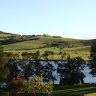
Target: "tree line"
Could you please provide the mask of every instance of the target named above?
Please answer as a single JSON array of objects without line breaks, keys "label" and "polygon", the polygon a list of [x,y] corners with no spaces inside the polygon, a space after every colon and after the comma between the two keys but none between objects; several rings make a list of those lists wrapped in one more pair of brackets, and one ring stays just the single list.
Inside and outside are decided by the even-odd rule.
[{"label": "tree line", "polygon": [[[62,60],[58,61],[56,60],[51,62],[49,59],[48,61],[48,54],[47,52],[44,54],[45,58],[44,62],[39,60],[40,56],[39,58],[40,54],[38,50],[34,55],[35,60],[16,60],[8,58],[5,57],[4,54],[2,45],[0,43],[0,82],[5,82],[3,81],[9,82],[14,78],[18,77],[19,76],[23,76],[25,80],[29,80],[28,79],[31,75],[32,77],[37,76],[42,76],[44,78],[44,82],[48,82],[50,80],[54,83],[56,79],[56,78],[53,73],[57,71],[58,75],[59,73],[60,79],[60,84],[63,85],[69,85],[80,84],[80,83],[84,84],[84,80],[85,76],[83,72],[82,71],[87,65],[91,71],[89,72],[93,75],[91,76],[96,76],[96,42],[94,41],[95,42],[91,45],[90,54],[90,58],[89,63],[90,64],[86,65],[86,61],[81,57],[79,57],[71,58],[69,54],[65,62],[62,58]],[[26,57],[27,55],[22,54]],[[54,62],[55,65],[53,65],[53,63],[51,63]],[[63,58],[62,55],[60,56]]]}]

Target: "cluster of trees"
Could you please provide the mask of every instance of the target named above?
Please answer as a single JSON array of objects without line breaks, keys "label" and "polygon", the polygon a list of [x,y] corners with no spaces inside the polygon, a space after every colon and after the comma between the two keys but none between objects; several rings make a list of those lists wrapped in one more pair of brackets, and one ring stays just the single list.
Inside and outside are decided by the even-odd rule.
[{"label": "cluster of trees", "polygon": [[70,85],[77,84],[81,83],[84,84],[84,79],[83,81],[84,75],[82,71],[84,68],[85,62],[81,57],[77,57],[72,59],[70,58],[68,58],[67,61],[47,61],[49,60],[44,61],[34,60],[36,61],[28,60],[9,60],[9,64],[8,62],[7,67],[8,67],[10,72],[7,76],[8,76],[7,80],[10,82],[13,78],[17,78],[18,76],[22,76],[24,79],[28,81],[29,77],[31,76],[33,77],[38,76],[42,76],[44,78],[44,82],[47,82],[51,80],[53,83],[53,85],[56,79],[55,75],[53,73],[57,71],[57,72],[60,76],[60,84],[64,85],[68,85],[68,84]]},{"label": "cluster of trees", "polygon": [[89,67],[91,71],[90,73],[94,76],[96,76],[96,41],[95,39],[92,45],[91,44],[90,57],[90,62]]},{"label": "cluster of trees", "polygon": [[[60,76],[60,84],[65,85],[71,85],[80,83],[84,84],[84,79],[83,81],[84,77],[85,77],[83,72],[81,71],[84,70],[85,65],[86,63],[82,57],[80,57],[70,58],[70,55],[68,56],[66,61],[63,60],[59,61],[49,61],[48,58],[49,54],[53,54],[52,55],[55,53],[50,53],[46,52],[43,54],[45,58],[45,61],[40,61],[40,52],[38,51],[33,55],[34,61],[32,60],[14,60],[10,59],[12,60],[6,59],[6,61],[3,53],[3,48],[1,44],[0,46],[0,81],[5,80],[5,76],[7,80],[7,81],[11,81],[14,77],[17,78],[19,76],[23,76],[25,80],[29,81],[28,80],[28,78],[31,76],[42,76],[44,78],[44,82],[48,82],[50,80],[54,81],[52,82],[55,83],[53,82],[57,79],[56,78],[53,73],[56,71],[57,71],[57,72]],[[94,76],[96,76],[96,42],[94,42],[91,47],[90,52],[90,60],[89,67],[91,71],[89,72]],[[26,57],[28,55],[24,54],[22,54]],[[52,62],[54,62],[54,64],[52,63]],[[62,55],[62,52],[61,53]]]},{"label": "cluster of trees", "polygon": [[68,84],[66,85],[71,85],[80,83],[84,84],[84,80],[83,79],[85,76],[83,72],[81,71],[84,70],[85,65],[85,61],[80,57],[76,57],[74,58],[70,59],[72,58],[68,58],[66,62],[60,62],[58,65],[57,71],[60,75],[60,84],[64,85]]},{"label": "cluster of trees", "polygon": [[15,78],[19,76],[23,76],[25,80],[29,81],[28,80],[28,79],[30,76],[35,77],[36,76],[40,76],[44,77],[44,82],[47,82],[51,80],[54,82],[55,78],[53,75],[53,71],[55,71],[55,69],[53,65],[48,62],[50,61],[43,62],[43,63],[37,60],[35,61],[33,61],[29,60],[31,61],[25,60],[27,61],[22,60],[21,62],[21,60],[17,60],[17,61],[12,60],[8,63],[9,71],[10,69],[10,74],[8,76],[8,81],[11,81],[15,76]]},{"label": "cluster of trees", "polygon": [[57,54],[52,51],[45,51],[45,52],[41,54],[39,50],[33,53],[25,52],[19,53],[21,52],[15,53],[9,52],[5,52],[2,54],[10,58],[11,59],[16,59],[29,60],[54,60],[55,55],[60,55],[58,57],[60,58],[57,60],[64,60],[64,57],[65,59],[68,55],[69,57],[69,54],[64,52],[60,50],[60,53]]},{"label": "cluster of trees", "polygon": [[8,58],[4,56],[3,47],[0,43],[0,81],[5,81],[7,78],[7,76],[9,72],[9,70],[6,66],[7,63],[8,65]]},{"label": "cluster of trees", "polygon": [[26,41],[31,40],[38,40],[39,38],[33,35],[32,37],[31,35],[27,36],[26,35],[24,36],[16,35],[18,36],[15,35],[13,36],[8,36],[6,40],[6,38],[0,42],[4,45],[11,44],[18,42]]}]

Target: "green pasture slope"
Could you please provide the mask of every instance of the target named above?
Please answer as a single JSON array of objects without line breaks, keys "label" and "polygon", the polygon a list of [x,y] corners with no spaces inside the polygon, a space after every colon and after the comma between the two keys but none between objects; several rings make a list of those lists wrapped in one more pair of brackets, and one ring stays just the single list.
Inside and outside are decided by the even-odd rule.
[{"label": "green pasture slope", "polygon": [[[1,41],[2,39],[5,40],[9,38],[11,37],[9,36],[13,36],[15,35],[15,37],[14,38],[18,40],[18,39],[22,41],[18,42],[16,42],[11,44],[7,44],[3,45],[5,53],[6,52],[15,52],[13,53],[21,52],[19,53],[25,52],[29,52],[33,53],[39,50],[42,55],[45,51],[52,51],[56,54],[53,56],[57,59],[59,58],[58,55],[60,52],[60,51],[62,47],[62,51],[70,54],[71,57],[80,56],[81,56],[85,59],[87,60],[89,56],[90,48],[90,46],[92,42],[92,40],[84,40],[78,39],[64,38],[57,36],[41,35],[36,35],[32,37],[31,35],[27,36],[29,35],[20,36],[20,35],[13,34],[9,33],[11,34],[5,33],[4,32],[2,33],[1,31],[0,36],[1,40],[0,38]],[[33,39],[36,38],[38,39]],[[22,39],[23,37],[23,41]]]},{"label": "green pasture slope", "polygon": [[12,34],[7,33],[9,34],[5,33],[2,33],[4,32],[0,31],[0,40],[4,40],[5,39],[9,36],[12,36]]},{"label": "green pasture slope", "polygon": [[[58,53],[61,51],[59,50],[61,49],[57,48],[54,49],[54,47],[42,48],[38,49],[40,48],[36,49],[31,49],[31,45],[30,48],[30,50],[27,50],[27,46],[26,49],[24,46],[23,48],[22,45],[17,45],[19,46],[21,46],[20,48],[22,49],[20,49],[17,47],[18,46],[14,44],[13,44],[11,45],[4,46],[5,52],[11,52],[16,53],[21,52],[19,53],[26,52],[33,53],[39,50],[42,55],[45,51],[52,51],[56,54],[54,55],[55,59],[57,59],[61,57],[57,55],[59,54]],[[90,49],[90,46],[86,46],[82,47],[70,48],[63,48],[64,52],[69,53],[71,57],[73,57],[80,56],[86,60],[88,60],[89,55],[90,57],[90,51],[89,53]],[[29,47],[28,46],[28,48],[29,48]]]}]

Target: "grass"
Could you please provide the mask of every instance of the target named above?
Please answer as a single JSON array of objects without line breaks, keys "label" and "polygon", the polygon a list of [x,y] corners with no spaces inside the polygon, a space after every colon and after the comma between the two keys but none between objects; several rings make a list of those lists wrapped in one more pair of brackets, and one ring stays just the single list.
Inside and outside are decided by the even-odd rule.
[{"label": "grass", "polygon": [[[89,57],[90,45],[91,40],[85,40],[77,39],[65,38],[61,38],[63,37],[56,38],[52,36],[47,36],[39,35],[38,37],[38,35],[34,38],[40,38],[36,40],[29,40],[33,38],[34,37],[27,37],[27,35],[24,37],[16,35],[18,36],[13,38],[17,39],[26,38],[24,42],[24,40],[21,42],[12,43],[12,44],[3,45],[5,53],[6,52],[11,52],[16,53],[21,52],[19,53],[26,52],[33,53],[39,50],[42,55],[45,51],[53,51],[55,53],[54,58],[55,59],[60,59],[60,55],[58,55],[60,52],[60,47],[63,47],[62,51],[67,53],[70,54],[71,57],[75,57],[80,56],[86,60],[90,59],[87,57]],[[0,34],[0,40],[5,39],[9,36],[13,34],[2,34],[4,33]],[[53,45],[53,44],[57,44],[58,45]]]},{"label": "grass", "polygon": [[69,88],[63,87],[62,87],[60,88],[60,85],[59,87],[60,89],[57,89],[56,91],[56,86],[53,92],[53,94],[65,94],[65,96],[71,96],[69,95],[76,96],[74,95],[79,96],[84,96],[84,94],[95,93],[96,91],[96,86],[82,86],[76,87],[78,86],[74,86],[72,87],[71,85],[71,89],[69,85]]},{"label": "grass", "polygon": [[[30,40],[26,41],[18,42],[12,44],[4,45],[5,50],[10,50],[8,51],[13,50],[30,50],[39,49],[43,48],[41,49],[45,48],[49,48],[50,49],[52,47],[59,48],[61,45],[63,48],[72,49],[70,48],[82,47],[86,47],[84,43],[83,44],[82,40],[75,39],[65,38],[54,38],[51,36],[46,37],[42,36],[39,36],[35,37],[40,39],[35,40]],[[53,46],[52,44],[58,44],[55,46],[56,45]]]},{"label": "grass", "polygon": [[[58,85],[54,86],[54,90],[53,90],[52,94],[56,94],[56,96],[59,96],[57,95],[62,96],[62,94],[65,96],[84,96],[86,94],[96,93],[96,84],[88,84],[90,85],[86,84],[84,85],[76,85],[70,86],[72,85],[68,86],[62,86]],[[11,88],[3,90],[0,90],[2,93],[2,91],[6,92],[10,92],[13,91],[9,89]],[[93,95],[91,95],[91,96],[95,96]],[[90,96],[90,95],[89,95],[89,96]]]},{"label": "grass", "polygon": [[12,34],[6,34],[8,33],[4,34],[6,33],[0,33],[0,40],[4,40],[5,39],[9,36],[12,36]]},{"label": "grass", "polygon": [[[30,46],[31,44],[28,45],[28,44],[19,45],[21,44],[17,45],[19,44],[11,44],[9,45],[5,45],[4,48],[5,52],[11,52],[16,53],[21,52],[19,53],[26,52],[33,53],[39,50],[40,52],[40,54],[42,54],[46,51],[53,51],[55,53],[54,58],[55,59],[60,59],[60,54],[59,56],[60,50],[60,48],[54,47],[43,48],[39,48],[35,49],[37,48],[32,49],[32,46]],[[90,59],[88,58],[90,53],[89,50],[90,50],[90,46],[83,46],[83,47],[69,48],[63,48],[62,51],[67,53],[71,55],[70,56],[73,58],[74,57],[80,56],[86,60]]]}]

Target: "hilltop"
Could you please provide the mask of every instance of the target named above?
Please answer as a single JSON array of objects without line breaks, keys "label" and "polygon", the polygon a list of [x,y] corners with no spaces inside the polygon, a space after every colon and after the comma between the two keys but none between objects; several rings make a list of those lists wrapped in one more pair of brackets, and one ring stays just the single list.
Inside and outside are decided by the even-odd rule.
[{"label": "hilltop", "polygon": [[44,53],[44,51],[52,51],[56,53],[59,53],[61,48],[64,52],[67,52],[71,54],[71,55],[75,54],[74,55],[82,56],[82,54],[85,58],[86,57],[85,55],[89,56],[90,46],[92,44],[93,40],[87,40],[77,39],[69,38],[65,38],[58,36],[50,36],[46,34],[42,35],[21,35],[17,34],[7,33],[0,31],[0,39],[2,43],[2,44],[4,47],[4,51],[9,52],[35,52],[39,50],[42,53]]}]

